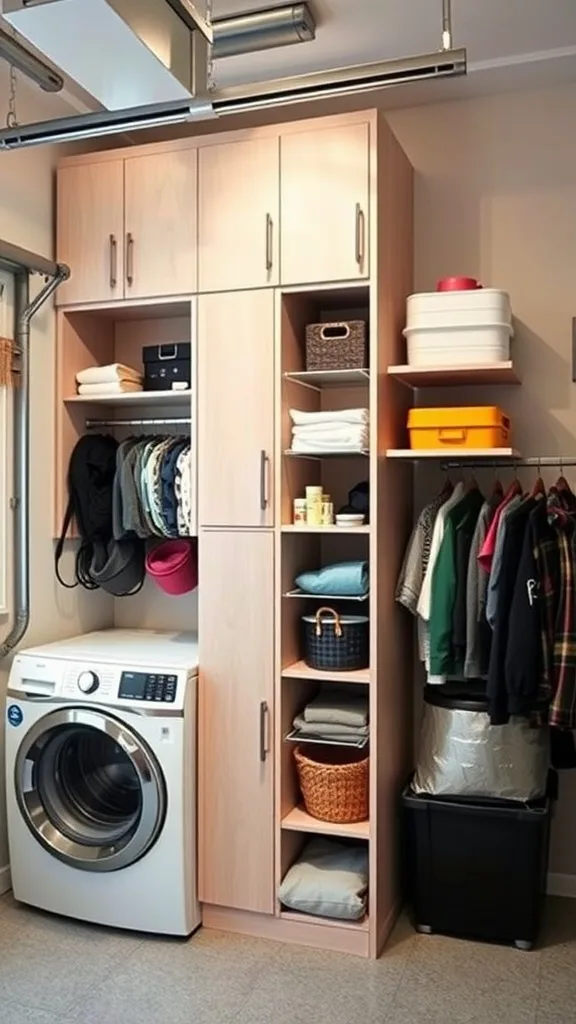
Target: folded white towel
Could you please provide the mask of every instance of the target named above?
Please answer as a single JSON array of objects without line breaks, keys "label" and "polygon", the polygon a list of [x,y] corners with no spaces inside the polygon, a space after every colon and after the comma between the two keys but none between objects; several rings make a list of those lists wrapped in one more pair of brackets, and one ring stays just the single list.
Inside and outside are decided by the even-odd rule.
[{"label": "folded white towel", "polygon": [[323,424],[316,427],[304,426],[296,426],[292,428],[293,437],[300,437],[309,440],[336,439],[344,437],[359,436],[367,436],[369,432],[366,426],[359,424],[345,424],[337,425]]},{"label": "folded white towel", "polygon": [[292,444],[291,451],[303,454],[335,454],[341,452],[356,452],[360,450],[366,450],[368,447],[368,443],[356,443],[356,441],[349,442],[343,441],[338,442],[318,441],[310,441],[300,438],[295,438]]},{"label": "folded white towel", "polygon": [[141,383],[117,380],[116,382],[93,384],[82,384],[78,386],[78,394],[86,396],[112,395],[130,392],[142,392],[143,388]]},{"label": "folded white towel", "polygon": [[141,382],[143,378],[143,374],[139,371],[123,364],[115,363],[104,366],[96,366],[85,369],[76,374],[76,380],[79,385],[86,385],[114,383],[118,381],[128,381]]},{"label": "folded white towel", "polygon": [[299,426],[309,424],[334,424],[350,423],[369,424],[369,411],[365,408],[359,409],[328,410],[319,412],[308,412],[294,409],[290,409],[290,415],[294,424]]}]

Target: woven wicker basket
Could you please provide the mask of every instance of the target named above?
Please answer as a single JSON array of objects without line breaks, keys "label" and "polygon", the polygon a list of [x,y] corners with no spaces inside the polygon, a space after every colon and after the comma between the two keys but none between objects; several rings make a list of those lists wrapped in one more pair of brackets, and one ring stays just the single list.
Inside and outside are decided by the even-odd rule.
[{"label": "woven wicker basket", "polygon": [[306,327],[306,367],[307,371],[322,370],[359,369],[367,367],[368,362],[366,322],[357,320],[329,323],[311,324]]},{"label": "woven wicker basket", "polygon": [[320,752],[315,751],[313,757],[303,753],[299,745],[294,752],[301,790],[307,812],[315,818],[334,823],[351,823],[367,820],[369,811],[368,799],[369,789],[369,758],[360,755],[361,759],[354,760],[354,756],[348,751],[336,748],[326,748]]}]

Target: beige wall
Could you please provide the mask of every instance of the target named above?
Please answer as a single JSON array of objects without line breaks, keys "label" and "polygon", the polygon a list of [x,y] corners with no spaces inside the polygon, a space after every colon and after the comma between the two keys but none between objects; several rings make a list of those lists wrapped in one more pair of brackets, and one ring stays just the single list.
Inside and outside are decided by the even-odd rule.
[{"label": "beige wall", "polygon": [[[576,385],[571,382],[571,319],[576,313],[576,86],[534,93],[515,94],[394,112],[389,119],[416,170],[416,290],[434,290],[438,277],[451,274],[473,275],[486,284],[509,291],[517,323],[513,354],[524,382],[519,389],[480,389],[425,396],[428,404],[490,404],[500,404],[512,417],[515,443],[523,455],[576,455]],[[561,797],[554,829],[551,871],[576,875],[576,773],[564,773],[561,782]],[[421,501],[438,482],[438,470],[418,474],[417,488]],[[565,473],[576,487],[576,468]]]},{"label": "beige wall", "polygon": [[[47,306],[32,322],[31,341],[31,623],[24,644],[31,644],[70,635],[106,624],[112,615],[112,600],[95,595],[63,590],[56,582],[53,571],[52,512],[54,482],[53,441],[54,419],[54,318],[51,306]],[[43,147],[38,149],[0,154],[0,235],[2,239],[51,257],[53,248],[53,169],[57,154],[55,148]],[[3,868],[8,862],[5,820],[3,753],[4,728],[2,725],[0,757],[0,887],[4,881]],[[19,98],[19,114],[22,121],[48,117],[33,93],[28,91]],[[5,104],[5,75],[0,75],[0,110],[3,119]],[[3,700],[7,665],[0,666],[0,694]],[[0,636],[7,634],[9,623],[0,615]],[[43,281],[34,277],[32,287],[34,292]]]}]

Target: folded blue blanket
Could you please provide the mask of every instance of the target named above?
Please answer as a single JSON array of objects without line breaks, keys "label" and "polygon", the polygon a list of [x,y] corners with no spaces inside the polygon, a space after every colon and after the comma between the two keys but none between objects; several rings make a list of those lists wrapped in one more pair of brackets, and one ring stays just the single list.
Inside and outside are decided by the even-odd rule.
[{"label": "folded blue blanket", "polygon": [[335,564],[316,570],[302,573],[296,579],[296,585],[303,591],[312,595],[322,596],[359,597],[367,594],[369,587],[369,574],[368,561],[350,561]]}]

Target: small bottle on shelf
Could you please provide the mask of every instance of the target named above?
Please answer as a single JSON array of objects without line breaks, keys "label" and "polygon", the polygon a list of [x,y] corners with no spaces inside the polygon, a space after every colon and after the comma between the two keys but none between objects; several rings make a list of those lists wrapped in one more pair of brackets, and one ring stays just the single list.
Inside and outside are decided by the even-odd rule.
[{"label": "small bottle on shelf", "polygon": [[293,521],[295,525],[303,526],[307,524],[307,500],[304,498],[295,498],[293,502]]}]

